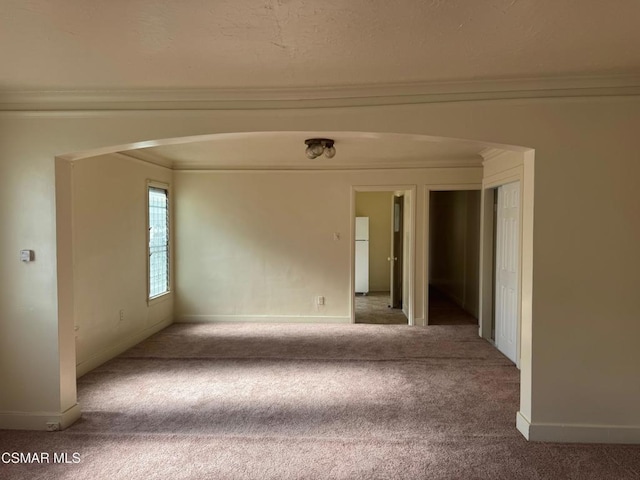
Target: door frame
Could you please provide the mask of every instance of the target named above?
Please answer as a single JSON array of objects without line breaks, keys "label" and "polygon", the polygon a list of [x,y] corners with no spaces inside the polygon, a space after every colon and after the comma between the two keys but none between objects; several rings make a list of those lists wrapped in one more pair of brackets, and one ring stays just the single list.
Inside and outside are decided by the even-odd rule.
[{"label": "door frame", "polygon": [[[396,192],[392,195],[391,210],[391,250],[389,259],[390,265],[390,307],[394,309],[404,309],[403,303],[404,297],[404,255],[404,231],[405,233],[404,218],[405,212],[404,207],[405,203],[404,192]],[[396,233],[396,213],[399,217],[398,224],[399,229]],[[399,275],[397,275],[397,267],[399,261],[401,266]],[[396,211],[396,205],[400,205],[397,213]]]},{"label": "door frame", "polygon": [[499,187],[512,183],[519,183],[520,187],[519,221],[518,270],[518,294],[519,304],[516,328],[516,367],[520,369],[521,361],[523,306],[523,283],[525,279],[523,272],[523,235],[524,205],[525,205],[523,180],[520,167],[517,170],[494,181],[483,181],[483,185],[481,197],[481,213],[480,262],[481,266],[480,275],[479,335],[497,347],[496,342],[492,335],[492,329],[495,324],[495,290],[496,284],[495,257],[497,240],[494,207],[496,203]]},{"label": "door frame", "polygon": [[[534,201],[534,167],[535,151],[531,150],[519,154],[509,153],[488,149],[483,153],[485,174],[483,180],[481,198],[480,295],[479,336],[492,343],[491,330],[494,313],[495,281],[494,267],[495,261],[494,255],[495,245],[494,202],[498,187],[518,181],[520,185],[519,228],[519,303],[517,327],[516,365],[522,371],[521,380],[521,397],[527,398],[531,383],[531,366],[533,274],[533,223]],[[521,405],[521,411],[526,412],[530,411],[530,404]]]},{"label": "door frame", "polygon": [[415,326],[415,260],[416,238],[416,205],[417,185],[391,185],[351,185],[350,226],[350,281],[349,304],[351,323],[355,323],[355,228],[356,206],[356,194],[362,192],[388,192],[392,194],[403,192],[405,199],[405,217],[409,220],[405,227],[409,233],[409,244],[405,252],[404,264],[408,269],[404,274],[408,281],[404,287],[407,294],[406,312],[403,304],[403,310],[407,317],[409,326]]}]

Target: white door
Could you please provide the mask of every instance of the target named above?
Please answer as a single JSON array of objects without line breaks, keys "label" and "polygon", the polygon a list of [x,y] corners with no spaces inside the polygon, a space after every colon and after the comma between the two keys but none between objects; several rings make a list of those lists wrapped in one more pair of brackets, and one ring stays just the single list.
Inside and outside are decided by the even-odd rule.
[{"label": "white door", "polygon": [[495,339],[497,348],[517,365],[517,358],[519,323],[519,305],[519,230],[520,208],[520,182],[516,182],[498,187],[496,235],[496,261],[495,308]]}]

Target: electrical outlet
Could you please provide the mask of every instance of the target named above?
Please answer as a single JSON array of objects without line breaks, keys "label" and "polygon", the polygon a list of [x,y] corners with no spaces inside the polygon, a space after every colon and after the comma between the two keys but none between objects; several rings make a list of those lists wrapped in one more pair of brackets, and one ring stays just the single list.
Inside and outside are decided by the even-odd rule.
[{"label": "electrical outlet", "polygon": [[124,320],[124,310],[121,309],[119,312],[119,320],[122,321]]},{"label": "electrical outlet", "polygon": [[47,422],[46,425],[46,431],[52,432],[55,431],[59,431],[60,429],[60,423],[58,422]]},{"label": "electrical outlet", "polygon": [[324,305],[325,303],[325,297],[323,296],[317,296],[316,301],[317,305]]},{"label": "electrical outlet", "polygon": [[20,253],[20,258],[22,262],[30,262],[34,260],[35,258],[35,252],[32,250],[21,250]]}]

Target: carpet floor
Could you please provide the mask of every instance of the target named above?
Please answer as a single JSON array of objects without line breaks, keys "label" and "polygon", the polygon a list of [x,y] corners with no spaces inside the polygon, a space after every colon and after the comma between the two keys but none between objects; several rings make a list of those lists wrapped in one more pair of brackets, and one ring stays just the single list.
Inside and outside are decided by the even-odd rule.
[{"label": "carpet floor", "polygon": [[[0,431],[0,449],[4,452],[68,453],[70,464],[0,464],[0,479],[275,479],[640,479],[640,446],[529,443],[517,432],[514,425],[519,399],[519,372],[503,355],[477,336],[477,326],[462,325],[419,328],[391,325],[249,325],[175,324],[86,375],[77,382],[83,418],[64,432]],[[76,451],[79,463],[71,463]]]}]

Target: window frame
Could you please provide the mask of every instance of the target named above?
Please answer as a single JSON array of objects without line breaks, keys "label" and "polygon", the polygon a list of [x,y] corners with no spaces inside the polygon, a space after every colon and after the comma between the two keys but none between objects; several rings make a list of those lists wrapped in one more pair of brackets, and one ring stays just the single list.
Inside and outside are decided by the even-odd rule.
[{"label": "window frame", "polygon": [[[164,299],[172,293],[172,244],[171,240],[172,234],[172,218],[171,213],[172,209],[170,184],[163,182],[148,179],[146,182],[145,195],[145,216],[146,242],[145,246],[146,254],[146,297],[148,305]],[[157,295],[151,296],[151,263],[150,240],[150,214],[149,195],[152,188],[166,191],[167,203],[167,228],[168,232],[167,239],[167,289],[163,292]]]}]

